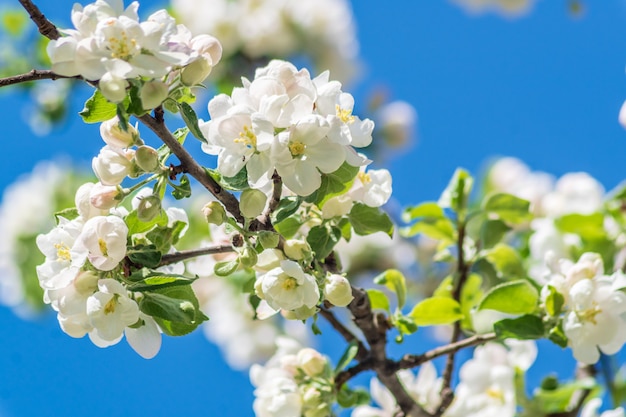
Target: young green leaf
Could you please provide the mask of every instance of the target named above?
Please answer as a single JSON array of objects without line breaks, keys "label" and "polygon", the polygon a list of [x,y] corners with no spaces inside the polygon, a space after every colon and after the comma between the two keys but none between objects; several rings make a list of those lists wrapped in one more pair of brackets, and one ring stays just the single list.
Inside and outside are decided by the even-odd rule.
[{"label": "young green leaf", "polygon": [[183,120],[189,129],[193,136],[202,141],[206,143],[207,141],[200,129],[198,123],[198,118],[195,112],[191,106],[186,102],[179,102],[178,105]]},{"label": "young green leaf", "polygon": [[450,208],[459,214],[464,213],[467,207],[468,200],[473,186],[473,179],[467,171],[458,167],[448,185],[440,197],[438,205],[443,208]]},{"label": "young green leaf", "polygon": [[512,338],[521,340],[536,339],[542,338],[545,334],[544,324],[541,318],[533,315],[523,315],[523,316],[516,318],[500,320],[494,324],[494,329],[498,337],[502,339]]},{"label": "young green leaf", "polygon": [[354,340],[350,342],[343,354],[339,360],[334,371],[335,376],[337,374],[347,367],[350,363],[356,356],[358,352],[358,342]]},{"label": "young green leaf", "polygon": [[450,324],[456,322],[464,317],[459,303],[454,299],[446,297],[431,297],[423,300],[416,305],[408,315],[419,326],[426,326]]},{"label": "young green leaf", "polygon": [[307,242],[315,253],[318,259],[325,259],[332,251],[334,247],[339,241],[341,237],[341,230],[335,227],[315,226],[311,228],[307,237]]},{"label": "young green leaf", "polygon": [[387,214],[378,208],[370,207],[361,203],[355,203],[352,208],[348,216],[349,219],[356,234],[362,236],[371,234],[377,232],[383,232],[392,237],[394,227],[391,220]]},{"label": "young green leaf", "polygon": [[406,285],[406,281],[404,275],[399,271],[395,269],[390,269],[380,274],[374,278],[374,282],[379,285],[385,285],[387,288],[395,293],[398,299],[398,308],[400,309],[404,306],[406,299],[406,294],[407,290]]},{"label": "young green leaf", "polygon": [[106,121],[116,116],[118,107],[117,104],[109,102],[100,91],[96,89],[93,95],[86,101],[83,109],[79,113],[85,123],[97,123]]},{"label": "young green leaf", "polygon": [[499,243],[492,248],[484,252],[484,258],[492,264],[496,271],[498,278],[505,280],[509,280],[519,278],[526,278],[526,272],[520,256],[516,250],[505,244]]},{"label": "young green leaf", "polygon": [[217,262],[214,266],[214,271],[215,275],[220,276],[227,276],[233,273],[238,268],[239,264],[239,259],[234,259],[236,260]]},{"label": "young green leaf", "polygon": [[127,255],[130,260],[134,263],[148,268],[154,268],[158,266],[161,261],[162,254],[155,245],[145,245],[141,244],[130,248],[127,251]]},{"label": "young green leaf", "polygon": [[381,309],[390,312],[390,307],[389,300],[386,294],[380,290],[372,289],[367,289],[366,291],[369,299],[371,308],[374,309]]},{"label": "young green leaf", "polygon": [[528,201],[507,193],[498,193],[490,196],[484,204],[483,209],[487,212],[495,215],[504,222],[512,224],[519,224],[531,219],[532,215],[529,211],[530,204]]},{"label": "young green leaf", "polygon": [[510,314],[524,314],[533,312],[537,309],[539,298],[538,290],[526,280],[518,280],[499,285],[490,289],[481,301],[478,307],[479,310],[487,309],[494,310]]}]

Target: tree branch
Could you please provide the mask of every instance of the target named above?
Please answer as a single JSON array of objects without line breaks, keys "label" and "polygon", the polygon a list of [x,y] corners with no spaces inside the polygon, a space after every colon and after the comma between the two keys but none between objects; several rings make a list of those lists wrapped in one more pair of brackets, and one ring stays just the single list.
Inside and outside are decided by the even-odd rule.
[{"label": "tree branch", "polygon": [[60,38],[60,33],[55,25],[48,20],[41,12],[37,6],[30,0],[18,0],[21,4],[28,13],[31,19],[37,26],[40,33],[47,38],[53,40]]},{"label": "tree branch", "polygon": [[319,312],[320,315],[325,318],[340,335],[349,343],[353,342],[357,342],[358,350],[357,354],[355,359],[359,361],[363,361],[367,359],[370,354],[368,350],[362,342],[348,329],[341,323],[331,311],[324,307],[322,307]]},{"label": "tree branch", "polygon": [[395,398],[402,412],[405,417],[430,417],[430,414],[423,409],[410,395],[400,381],[394,369],[394,363],[387,358],[386,347],[387,340],[386,336],[390,326],[386,317],[382,314],[374,315],[367,294],[363,289],[359,289],[352,287],[354,299],[347,307],[353,315],[353,320],[363,333],[370,347],[370,351],[372,363],[372,368],[376,373],[378,378],[381,382],[392,394]]},{"label": "tree branch", "polygon": [[438,357],[448,354],[453,354],[464,348],[479,345],[496,339],[496,333],[488,333],[486,334],[475,335],[457,342],[435,348],[420,355],[405,355],[401,360],[397,362],[397,370],[413,368],[430,361]]},{"label": "tree branch", "polygon": [[83,79],[79,76],[65,76],[57,74],[49,70],[40,70],[34,69],[24,74],[22,74],[8,77],[4,78],[0,78],[0,87],[3,87],[16,84],[39,80],[48,79],[54,80],[71,78],[78,79]]},{"label": "tree branch", "polygon": [[159,266],[163,266],[168,265],[182,261],[188,259],[200,256],[215,254],[227,253],[234,252],[234,248],[230,245],[219,245],[217,246],[207,247],[193,250],[181,251],[166,254],[162,256]]},{"label": "tree branch", "polygon": [[232,194],[222,188],[214,179],[209,176],[204,168],[198,164],[195,160],[171,133],[165,125],[161,115],[155,110],[156,119],[149,114],[138,117],[140,121],[154,132],[170,149],[179,160],[186,171],[209,191],[224,205],[226,209],[239,223],[244,224],[244,219],[239,208],[239,202]]},{"label": "tree branch", "polygon": [[338,391],[342,385],[348,381],[362,372],[373,369],[374,363],[373,358],[368,358],[365,360],[360,362],[356,365],[352,367],[346,369],[337,374],[335,378],[335,387]]}]

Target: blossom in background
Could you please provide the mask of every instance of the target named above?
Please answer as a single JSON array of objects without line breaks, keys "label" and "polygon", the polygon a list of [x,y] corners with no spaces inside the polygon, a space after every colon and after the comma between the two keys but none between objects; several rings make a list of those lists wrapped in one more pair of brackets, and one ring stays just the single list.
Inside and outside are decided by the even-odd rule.
[{"label": "blossom in background", "polygon": [[496,343],[488,343],[475,349],[473,358],[464,363],[460,369],[459,378],[459,383],[455,389],[455,396],[451,405],[443,415],[447,417],[514,417],[517,409],[514,380],[516,368],[525,372],[533,363],[537,354],[537,349],[534,341],[522,341],[508,340],[506,343],[507,347]]},{"label": "blossom in background", "polygon": [[195,35],[204,34],[212,34],[220,40],[224,48],[225,61],[240,53],[252,59],[268,57],[287,58],[294,55],[303,53],[311,59],[317,69],[330,69],[336,77],[345,80],[355,72],[359,47],[352,13],[349,2],[345,0],[302,0],[298,1],[272,0],[243,0],[234,2],[225,0],[173,0],[172,5],[175,14]]},{"label": "blossom in background", "polygon": [[471,13],[481,13],[491,11],[507,16],[514,17],[520,16],[528,13],[532,8],[534,6],[535,0],[451,0],[461,6]]},{"label": "blossom in background", "polygon": [[626,413],[623,407],[618,407],[612,410],[607,410],[599,414],[598,411],[602,404],[602,400],[599,398],[592,398],[584,405],[581,411],[580,417],[622,417],[626,416]]}]

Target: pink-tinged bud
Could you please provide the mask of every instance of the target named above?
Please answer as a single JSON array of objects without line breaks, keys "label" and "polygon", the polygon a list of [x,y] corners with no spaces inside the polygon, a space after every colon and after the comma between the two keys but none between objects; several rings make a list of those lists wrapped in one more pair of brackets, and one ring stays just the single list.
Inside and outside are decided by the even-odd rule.
[{"label": "pink-tinged bud", "polygon": [[96,183],[91,189],[90,194],[90,201],[91,205],[98,209],[107,210],[117,206],[122,200],[124,195],[117,186],[112,186],[104,185],[100,183]]},{"label": "pink-tinged bud", "polygon": [[106,144],[114,148],[127,148],[141,142],[137,128],[129,124],[125,132],[120,126],[118,117],[117,116],[100,124],[100,133],[102,138]]},{"label": "pink-tinged bud", "polygon": [[226,213],[223,206],[219,202],[215,201],[211,201],[202,208],[202,212],[206,220],[209,224],[213,224],[219,226],[223,224],[226,220]]}]

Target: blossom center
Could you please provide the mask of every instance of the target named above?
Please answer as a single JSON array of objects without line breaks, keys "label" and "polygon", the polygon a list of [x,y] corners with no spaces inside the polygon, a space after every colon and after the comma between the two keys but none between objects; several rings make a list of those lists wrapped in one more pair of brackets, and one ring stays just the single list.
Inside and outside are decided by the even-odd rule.
[{"label": "blossom center", "polygon": [[[137,42],[133,37],[129,39],[125,31],[122,30],[118,36],[112,36],[108,38],[108,48],[111,54],[111,58],[120,59],[126,61],[130,60],[139,50]],[[113,25],[113,22],[109,23]]]},{"label": "blossom center", "polygon": [[285,278],[282,284],[282,288],[287,291],[292,290],[298,286],[297,281],[295,278],[291,277],[286,277],[288,278]]},{"label": "blossom center", "polygon": [[603,311],[599,307],[595,301],[590,308],[580,311],[576,312],[577,317],[583,322],[590,322],[595,325],[597,325],[596,316]]},{"label": "blossom center", "polygon": [[69,247],[63,243],[58,243],[54,245],[54,246],[57,251],[58,260],[69,261],[71,260],[70,251]]},{"label": "blossom center", "polygon": [[486,390],[486,395],[491,398],[502,403],[506,402],[505,401],[503,390],[496,388],[491,387]]},{"label": "blossom center", "polygon": [[370,175],[362,171],[358,173],[358,177],[361,182],[365,185],[370,183],[372,180]]},{"label": "blossom center", "polygon": [[234,139],[234,143],[239,143],[249,148],[256,148],[257,142],[257,137],[252,130],[251,126],[245,125],[242,130],[239,134],[239,137]]},{"label": "blossom center", "polygon": [[354,122],[355,118],[352,114],[352,110],[348,109],[343,109],[338,105],[336,105],[336,116],[343,122],[347,124]]},{"label": "blossom center", "polygon": [[103,310],[105,315],[110,314],[115,312],[116,305],[117,303],[116,299],[116,295],[114,295],[105,305]]},{"label": "blossom center", "polygon": [[303,155],[305,151],[306,147],[302,142],[296,141],[292,141],[294,142],[290,142],[288,146],[292,156],[294,157]]},{"label": "blossom center", "polygon": [[106,242],[101,238],[99,238],[98,241],[99,248],[103,256],[107,257],[108,255],[108,250]]}]

